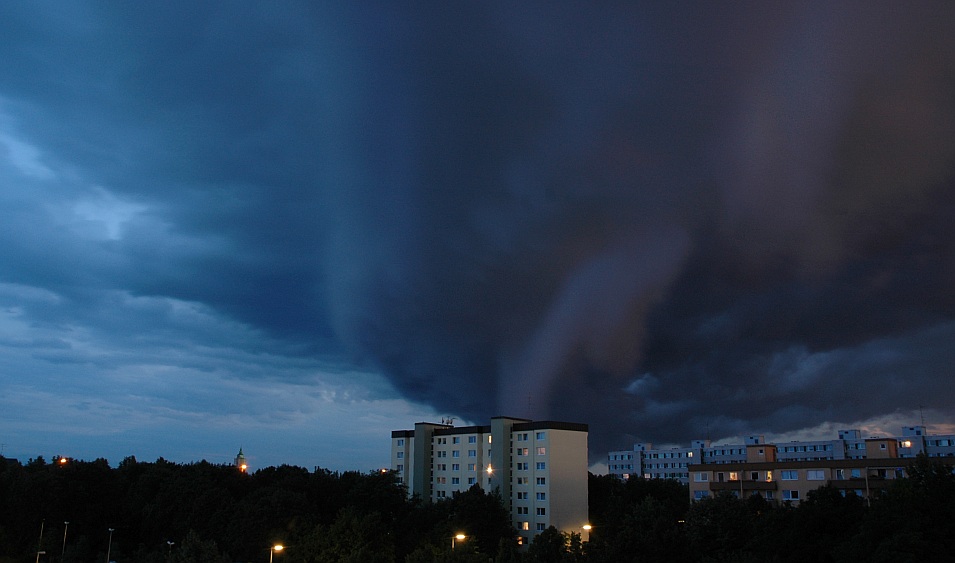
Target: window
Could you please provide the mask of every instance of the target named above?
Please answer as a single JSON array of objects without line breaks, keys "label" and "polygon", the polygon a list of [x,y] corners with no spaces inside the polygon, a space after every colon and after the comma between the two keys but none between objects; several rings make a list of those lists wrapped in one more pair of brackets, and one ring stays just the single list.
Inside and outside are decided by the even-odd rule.
[{"label": "window", "polygon": [[536,434],[536,438],[537,440],[541,440],[545,439],[545,432],[537,432]]},{"label": "window", "polygon": [[525,456],[529,455],[529,451],[528,448],[517,448],[516,453],[517,456]]},{"label": "window", "polygon": [[798,470],[784,470],[780,472],[780,476],[781,480],[798,480]]},{"label": "window", "polygon": [[528,465],[530,465],[526,462],[520,462],[516,464],[517,466],[517,470],[528,470]]},{"label": "window", "polygon": [[759,479],[759,473],[754,471],[755,472],[751,472],[751,480],[754,481],[758,481]]},{"label": "window", "polygon": [[709,491],[703,490],[696,490],[698,491],[694,491],[694,499],[696,500],[700,500],[704,498],[709,497]]},{"label": "window", "polygon": [[468,450],[468,457],[472,457],[470,458],[476,457],[476,450],[470,449],[472,450]]},{"label": "window", "polygon": [[783,500],[799,500],[799,490],[783,490]]},{"label": "window", "polygon": [[447,467],[446,464],[437,464],[436,467],[437,470],[442,471],[446,470]]},{"label": "window", "polygon": [[492,443],[492,437],[493,436],[489,435],[487,437],[487,443],[490,444]]},{"label": "window", "polygon": [[447,439],[445,438],[438,438],[437,441],[438,444],[445,444],[447,443]]},{"label": "window", "polygon": [[807,474],[806,479],[809,480],[825,480],[825,475],[824,470],[807,470]]},{"label": "window", "polygon": [[476,478],[474,477],[469,477],[468,479],[468,483],[469,485],[473,485],[476,484]]},{"label": "window", "polygon": [[476,470],[476,464],[472,463],[469,463],[467,466],[468,471],[472,471],[472,472]]},{"label": "window", "polygon": [[469,436],[468,439],[468,443],[471,444],[477,443],[476,442],[476,436]]},{"label": "window", "polygon": [[540,486],[545,485],[546,483],[546,478],[542,477],[537,477],[536,480],[536,484]]},{"label": "window", "polygon": [[525,515],[529,514],[529,508],[525,506],[526,507],[516,507],[516,513],[519,515]]},{"label": "window", "polygon": [[404,455],[404,452],[398,451],[396,457],[399,459],[403,459]]},{"label": "window", "polygon": [[436,491],[436,497],[439,498],[446,498],[446,491],[442,491],[444,490],[440,491]]},{"label": "window", "polygon": [[518,529],[521,530],[529,530],[529,522],[527,521],[520,521],[522,522],[518,522]]},{"label": "window", "polygon": [[460,456],[460,451],[458,450],[453,450],[452,453],[452,457],[455,458],[459,458]]},{"label": "window", "polygon": [[768,490],[764,492],[764,498],[767,500],[773,500],[774,498],[774,491],[770,490]]},{"label": "window", "polygon": [[460,442],[460,437],[452,437],[452,444],[459,444]]},{"label": "window", "polygon": [[399,472],[404,470],[404,468],[403,464],[398,464],[396,468],[396,471],[400,471]]},{"label": "window", "polygon": [[546,508],[542,507],[538,507],[536,510],[536,515],[538,516],[542,516],[546,515]]},{"label": "window", "polygon": [[447,451],[438,451],[436,457],[441,458],[447,457]]},{"label": "window", "polygon": [[536,494],[536,499],[541,501],[546,500],[546,493],[544,492],[539,492],[537,493]]},{"label": "window", "polygon": [[452,485],[456,485],[460,484],[460,481],[458,477],[452,477],[451,482]]},{"label": "window", "polygon": [[438,484],[446,484],[446,477],[437,477],[436,480]]},{"label": "window", "polygon": [[541,456],[546,454],[546,448],[544,447],[537,447],[537,455]]},{"label": "window", "polygon": [[694,480],[697,482],[707,482],[709,477],[708,473],[704,472],[696,472],[695,475]]},{"label": "window", "polygon": [[517,492],[517,499],[520,500],[527,500],[528,498],[528,492]]},{"label": "window", "polygon": [[543,531],[546,529],[545,524],[546,523],[537,523],[536,526],[537,531]]},{"label": "window", "polygon": [[739,472],[729,472],[729,480],[732,481],[736,481],[740,480],[740,476]]},{"label": "window", "polygon": [[845,475],[845,470],[843,469],[836,469],[835,472],[835,479],[838,480],[843,480],[846,478]]},{"label": "window", "polygon": [[403,439],[398,439],[397,442],[397,446],[399,447],[403,447],[405,444],[405,440]]},{"label": "window", "polygon": [[861,478],[861,469],[856,468],[858,469],[851,469],[851,473],[850,474],[852,478]]},{"label": "window", "polygon": [[452,470],[455,471],[460,471],[460,464],[454,463],[456,464],[452,464]]},{"label": "window", "polygon": [[517,477],[517,481],[516,481],[518,485],[526,485],[528,482],[528,477]]},{"label": "window", "polygon": [[519,441],[524,441],[528,440],[528,434],[526,433],[517,433],[516,436],[516,440]]},{"label": "window", "polygon": [[536,469],[539,470],[545,470],[546,468],[546,463],[544,462],[537,462],[536,465]]}]

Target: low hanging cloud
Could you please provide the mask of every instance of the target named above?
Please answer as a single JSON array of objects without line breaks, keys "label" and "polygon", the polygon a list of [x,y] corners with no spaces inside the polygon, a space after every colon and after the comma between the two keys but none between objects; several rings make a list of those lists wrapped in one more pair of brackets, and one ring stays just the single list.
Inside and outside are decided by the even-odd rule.
[{"label": "low hanging cloud", "polygon": [[[662,442],[759,432],[780,434],[916,410],[922,404],[950,423],[955,405],[946,399],[955,315],[955,226],[955,12],[946,2],[879,8],[860,3],[681,8],[628,4],[588,7],[347,5],[317,8],[304,2],[265,10],[253,4],[212,5],[115,8],[69,5],[59,18],[39,18],[30,6],[2,7],[4,60],[0,62],[0,144],[7,152],[2,179],[8,225],[47,225],[27,238],[21,229],[3,229],[4,283],[47,290],[63,298],[57,313],[96,324],[96,296],[106,290],[199,304],[265,335],[287,355],[383,373],[402,396],[470,420],[502,414],[590,422],[594,452],[627,445],[632,438]],[[70,220],[43,222],[63,210],[73,210]],[[58,251],[39,252],[37,238]]]}]

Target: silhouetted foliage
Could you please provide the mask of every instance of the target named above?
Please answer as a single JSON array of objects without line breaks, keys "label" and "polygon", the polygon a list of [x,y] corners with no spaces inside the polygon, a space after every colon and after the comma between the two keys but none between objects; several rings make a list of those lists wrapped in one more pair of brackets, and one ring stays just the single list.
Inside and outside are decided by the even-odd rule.
[{"label": "silhouetted foliage", "polygon": [[[950,467],[924,457],[916,458],[905,479],[881,481],[888,489],[870,504],[856,495],[828,487],[813,491],[797,506],[773,504],[756,495],[742,500],[727,494],[690,504],[687,487],[674,481],[633,479],[627,482],[603,475],[589,477],[591,531],[562,532],[553,527],[536,536],[530,545],[520,550],[503,498],[475,487],[433,504],[410,498],[391,472],[336,472],[279,466],[244,475],[231,466],[206,463],[177,464],[161,459],[148,464],[127,456],[114,470],[105,460],[64,460],[55,455],[49,463],[42,456],[24,463],[0,457],[0,563],[35,562],[38,550],[47,552],[40,560],[61,563],[93,563],[109,559],[124,563],[213,563],[266,561],[275,542],[289,546],[275,555],[276,563],[370,562],[455,563],[618,562],[647,561],[688,562],[770,562],[947,561],[955,551],[955,480]],[[458,532],[468,538],[451,542]]]}]

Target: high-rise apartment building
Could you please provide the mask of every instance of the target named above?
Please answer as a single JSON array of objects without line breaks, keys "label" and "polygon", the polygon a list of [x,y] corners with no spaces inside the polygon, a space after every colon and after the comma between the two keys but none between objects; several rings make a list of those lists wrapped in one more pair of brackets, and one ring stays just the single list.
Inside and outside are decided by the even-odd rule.
[{"label": "high-rise apartment building", "polygon": [[455,427],[447,423],[416,423],[413,430],[397,430],[392,432],[391,466],[410,493],[435,502],[476,485],[489,492],[497,491],[511,514],[512,522],[525,542],[551,525],[563,531],[580,533],[588,518],[588,428],[585,424],[550,421],[535,421],[506,417],[494,417],[488,426]]}]

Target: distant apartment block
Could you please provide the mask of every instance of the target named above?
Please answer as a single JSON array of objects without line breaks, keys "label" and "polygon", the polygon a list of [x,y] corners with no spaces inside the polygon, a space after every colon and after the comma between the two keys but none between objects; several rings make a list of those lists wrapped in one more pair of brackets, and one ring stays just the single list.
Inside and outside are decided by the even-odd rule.
[{"label": "distant apartment block", "polygon": [[580,532],[588,517],[588,428],[586,424],[494,417],[490,425],[458,427],[445,423],[417,422],[413,430],[392,431],[391,467],[410,494],[437,502],[476,485],[489,492],[498,490],[524,543],[551,525],[565,532]]},{"label": "distant apartment block", "polygon": [[[636,443],[632,450],[613,451],[608,454],[608,473],[624,479],[632,477],[674,479],[690,485],[690,466],[700,464],[739,464],[749,462],[748,447],[753,446],[773,446],[776,461],[807,461],[863,460],[872,458],[867,445],[871,439],[863,439],[859,430],[852,429],[838,431],[838,438],[833,440],[795,441],[783,443],[767,444],[762,435],[747,436],[743,444],[711,445],[710,440],[694,440],[689,447],[654,448],[648,443]],[[894,443],[895,458],[910,458],[923,452],[931,457],[942,457],[955,456],[955,435],[928,435],[922,425],[902,428],[902,436],[885,439]]]}]

